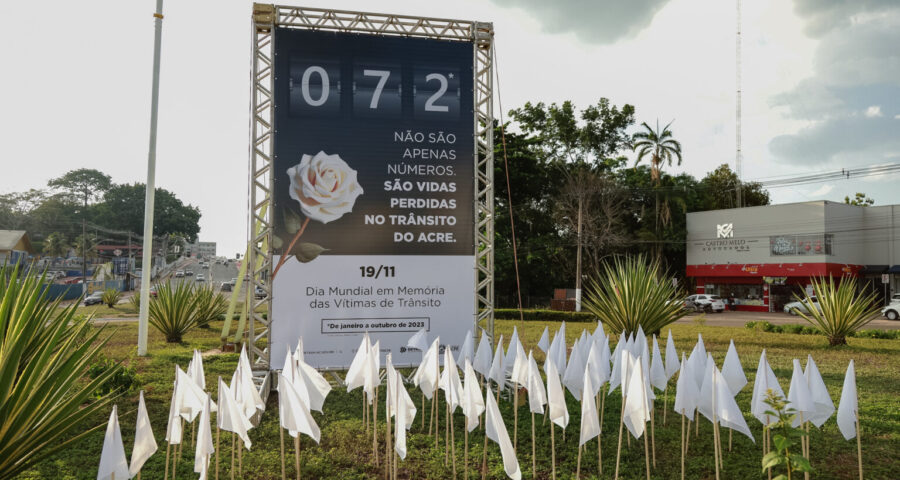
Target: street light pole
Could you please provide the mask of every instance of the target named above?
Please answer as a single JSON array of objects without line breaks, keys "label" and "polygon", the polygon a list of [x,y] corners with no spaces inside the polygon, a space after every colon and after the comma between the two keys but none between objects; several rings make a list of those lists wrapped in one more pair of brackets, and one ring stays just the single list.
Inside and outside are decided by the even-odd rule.
[{"label": "street light pole", "polygon": [[152,250],[155,185],[156,147],[158,107],[161,39],[163,17],[162,12],[163,0],[157,0],[154,16],[155,30],[151,101],[150,136],[149,143],[147,177],[145,196],[145,206],[140,305],[138,341],[138,355],[143,356],[147,355],[148,325],[148,317],[151,276]]}]

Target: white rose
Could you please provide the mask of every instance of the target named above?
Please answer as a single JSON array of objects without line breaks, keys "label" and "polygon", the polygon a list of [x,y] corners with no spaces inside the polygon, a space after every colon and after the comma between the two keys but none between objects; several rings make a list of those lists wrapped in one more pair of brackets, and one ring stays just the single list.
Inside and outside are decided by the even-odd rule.
[{"label": "white rose", "polygon": [[329,155],[321,151],[314,156],[304,154],[299,164],[288,169],[287,173],[291,181],[290,196],[299,202],[302,213],[312,220],[327,223],[338,219],[353,209],[356,198],[364,192],[357,181],[357,172],[349,167],[338,155]]}]

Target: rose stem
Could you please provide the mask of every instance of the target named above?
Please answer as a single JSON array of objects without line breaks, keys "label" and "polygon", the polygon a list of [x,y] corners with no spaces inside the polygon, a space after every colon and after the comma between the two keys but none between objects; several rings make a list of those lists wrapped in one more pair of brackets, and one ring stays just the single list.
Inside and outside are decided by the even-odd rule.
[{"label": "rose stem", "polygon": [[[290,252],[300,237],[303,233],[311,218],[307,217],[304,221],[301,227],[295,235],[289,244],[286,252]],[[290,255],[283,252],[281,257],[276,267],[273,272],[272,277],[273,281],[280,268],[285,262]]]}]

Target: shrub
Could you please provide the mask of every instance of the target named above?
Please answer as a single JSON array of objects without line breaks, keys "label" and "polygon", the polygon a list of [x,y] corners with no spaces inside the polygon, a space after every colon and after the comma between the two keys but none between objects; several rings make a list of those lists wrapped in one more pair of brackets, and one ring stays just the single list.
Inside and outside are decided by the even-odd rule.
[{"label": "shrub", "polygon": [[122,297],[122,293],[118,290],[114,288],[107,288],[103,293],[102,298],[102,302],[110,308],[114,307]]},{"label": "shrub", "polygon": [[129,302],[130,306],[134,309],[135,312],[140,312],[140,293],[139,291],[135,291],[135,293],[130,297]]},{"label": "shrub", "polygon": [[186,283],[178,283],[174,288],[170,282],[157,287],[157,299],[149,303],[149,323],[166,336],[166,341],[170,343],[180,343],[184,334],[196,325],[195,306],[195,296],[193,292],[193,287]]},{"label": "shrub", "polygon": [[113,375],[94,392],[95,397],[101,398],[109,394],[120,394],[130,392],[135,383],[136,371],[135,367],[122,367],[116,362],[101,355],[97,361],[91,365],[88,371],[88,375],[91,379],[95,379],[105,374],[110,370],[114,370]]},{"label": "shrub", "polygon": [[97,340],[105,328],[94,328],[87,317],[75,315],[77,304],[61,308],[58,299],[50,302],[40,276],[30,273],[21,274],[20,268],[1,266],[0,271],[0,433],[0,480],[12,479],[54,453],[79,441],[94,430],[93,425],[87,427],[81,423],[88,418],[97,418],[100,411],[105,411],[112,399],[110,394],[91,401],[95,391],[117,373],[119,367],[113,366],[90,381],[83,381],[82,376],[104,348],[106,340]]},{"label": "shrub", "polygon": [[764,414],[774,417],[778,420],[765,428],[773,433],[772,440],[775,448],[767,453],[762,460],[762,469],[764,473],[771,468],[783,466],[787,475],[777,475],[774,480],[790,480],[793,472],[812,472],[809,460],[792,448],[801,441],[803,436],[808,435],[800,428],[796,428],[791,425],[797,412],[790,408],[787,401],[769,389],[765,401],[769,408]]},{"label": "shrub", "polygon": [[799,301],[803,302],[808,313],[798,312],[798,315],[817,327],[828,337],[830,345],[834,346],[847,344],[846,338],[875,318],[878,313],[879,309],[874,300],[875,294],[863,295],[858,295],[856,278],[844,278],[836,283],[833,277],[813,279],[813,289],[818,301],[820,309],[815,307],[809,297],[803,298],[796,296]]},{"label": "shrub", "polygon": [[[540,309],[523,309],[523,316],[526,321],[555,321],[578,322],[594,322],[598,320],[592,313],[586,312],[563,311]],[[520,320],[520,314],[518,309],[494,309],[494,319]]]},{"label": "shrub", "polygon": [[670,278],[663,274],[657,261],[649,261],[641,255],[621,258],[605,265],[603,273],[599,277],[589,280],[587,292],[583,304],[587,311],[593,314],[610,329],[611,333],[634,332],[640,325],[647,334],[656,333],[685,315],[680,293]]},{"label": "shrub", "polygon": [[197,326],[201,328],[209,328],[209,322],[218,319],[221,315],[223,319],[228,307],[227,301],[210,287],[200,287],[195,290],[194,308]]}]

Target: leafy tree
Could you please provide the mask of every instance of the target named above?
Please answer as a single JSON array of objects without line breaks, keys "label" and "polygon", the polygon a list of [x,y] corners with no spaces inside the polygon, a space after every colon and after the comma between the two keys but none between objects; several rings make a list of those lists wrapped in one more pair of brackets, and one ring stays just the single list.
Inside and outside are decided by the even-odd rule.
[{"label": "leafy tree", "polygon": [[43,247],[43,253],[52,257],[62,257],[69,251],[70,246],[65,235],[58,232],[53,232],[44,240]]},{"label": "leafy tree", "polygon": [[76,237],[73,243],[76,253],[76,255],[86,260],[96,257],[96,248],[99,243],[98,239],[94,234],[88,233],[87,234]]},{"label": "leafy tree", "polygon": [[844,203],[846,204],[860,206],[870,206],[875,203],[874,199],[870,198],[866,194],[861,192],[857,192],[852,200],[849,196],[845,196]]},{"label": "leafy tree", "polygon": [[60,177],[54,178],[48,182],[48,186],[54,189],[61,190],[71,196],[72,198],[82,202],[85,206],[90,203],[93,199],[101,197],[104,193],[112,187],[111,177],[104,173],[94,169],[87,169],[84,168],[70,171]]},{"label": "leafy tree", "polygon": [[[682,159],[681,144],[673,138],[670,128],[671,122],[661,130],[657,121],[656,129],[651,128],[645,121],[642,125],[645,131],[634,133],[632,147],[637,153],[635,167],[649,154],[650,170],[650,178],[655,188],[659,188],[662,167],[664,163],[671,167],[673,159],[677,159],[677,165],[681,165]],[[660,223],[664,226],[668,225],[670,217],[668,205],[666,197],[663,198],[664,204],[660,206],[660,195],[655,193],[655,223],[654,232],[657,238],[660,238]],[[657,260],[661,258],[661,249],[657,247]]]},{"label": "leafy tree", "polygon": [[597,103],[586,108],[577,116],[574,104],[570,101],[566,101],[561,104],[527,103],[522,108],[511,111],[510,115],[524,134],[528,135],[532,141],[532,147],[542,160],[547,161],[592,163],[599,166],[606,171],[621,166],[615,158],[618,152],[629,145],[630,138],[626,133],[626,129],[634,123],[634,106],[626,104],[619,108],[611,104],[607,98],[601,98]]},{"label": "leafy tree", "polygon": [[[728,164],[722,164],[713,171],[708,173],[701,181],[700,185],[707,199],[704,210],[728,209],[736,207],[735,197],[735,191],[739,181],[737,174],[732,170]],[[770,205],[770,195],[759,182],[741,182],[742,202],[742,207]]]},{"label": "leafy tree", "polygon": [[14,192],[0,195],[0,228],[4,229],[19,230],[21,229],[30,230],[30,213],[47,199],[47,192],[39,189],[31,189],[25,192]]},{"label": "leafy tree", "polygon": [[[143,231],[144,220],[145,184],[141,183],[115,185],[108,190],[104,196],[103,202],[97,205],[97,215],[108,228],[130,231],[140,235]],[[155,196],[154,209],[154,235],[181,234],[191,242],[195,241],[200,229],[199,222],[201,214],[198,208],[190,205],[186,205],[171,192],[157,187]]]}]

